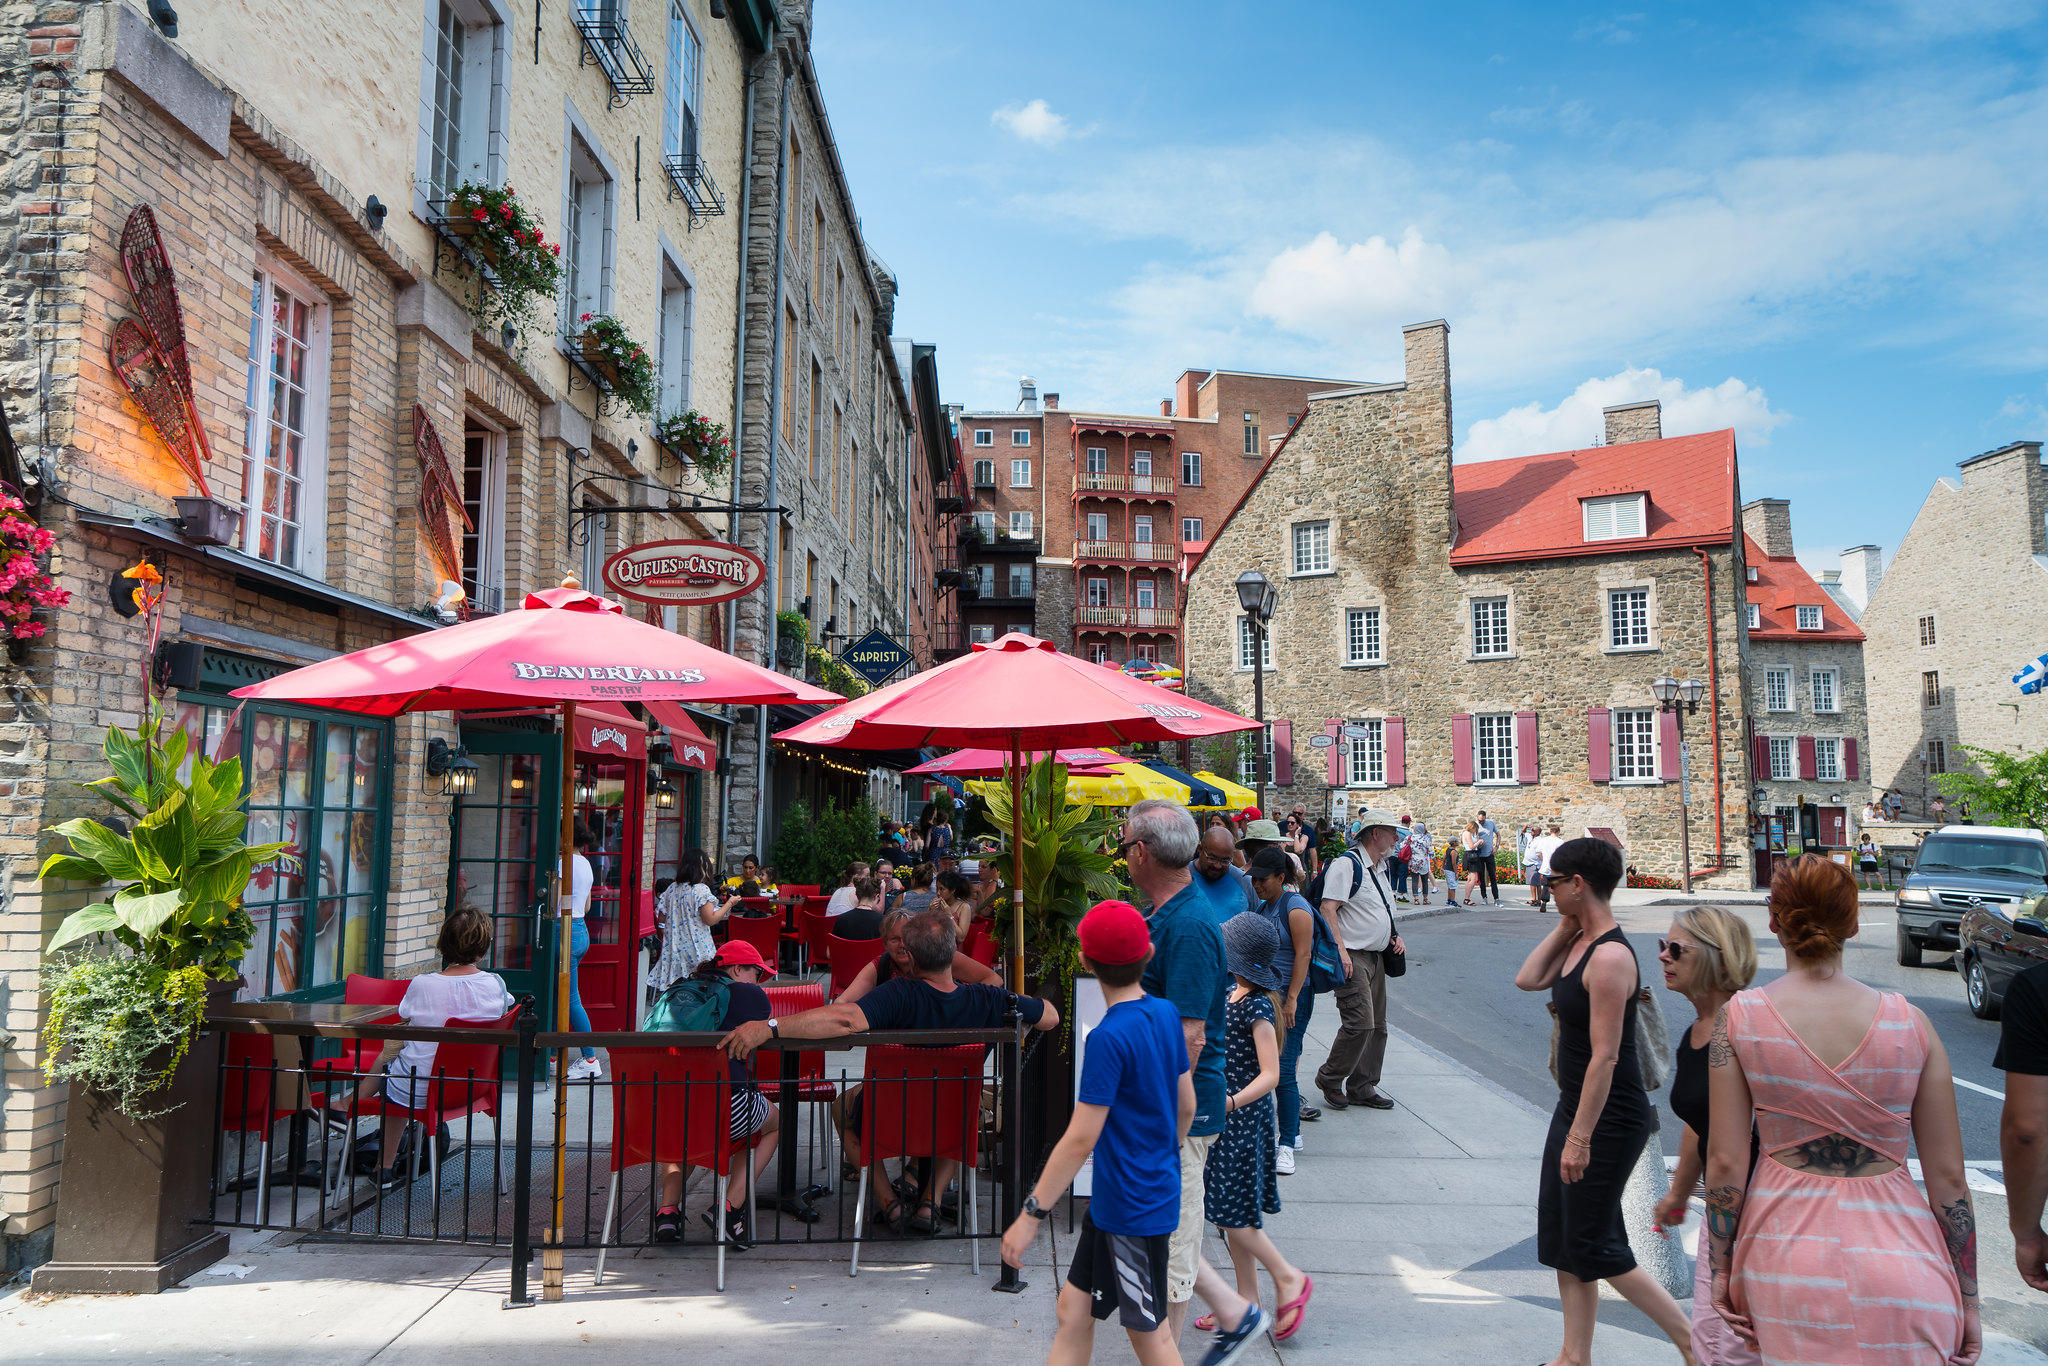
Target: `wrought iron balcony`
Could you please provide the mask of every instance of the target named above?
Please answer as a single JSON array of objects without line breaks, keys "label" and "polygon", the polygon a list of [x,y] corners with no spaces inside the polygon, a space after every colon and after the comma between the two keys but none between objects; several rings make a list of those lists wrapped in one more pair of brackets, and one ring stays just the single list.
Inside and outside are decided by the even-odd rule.
[{"label": "wrought iron balcony", "polygon": [[573,22],[583,41],[583,50],[579,58],[579,66],[594,62],[600,67],[612,89],[610,104],[615,108],[624,108],[632,95],[653,93],[656,87],[654,70],[635,43],[626,24],[621,0],[577,0],[573,15]]},{"label": "wrought iron balcony", "polygon": [[672,153],[664,156],[662,164],[670,182],[669,198],[682,197],[686,203],[692,225],[697,219],[723,215],[726,210],[725,197],[710,174],[706,160],[696,153]]}]

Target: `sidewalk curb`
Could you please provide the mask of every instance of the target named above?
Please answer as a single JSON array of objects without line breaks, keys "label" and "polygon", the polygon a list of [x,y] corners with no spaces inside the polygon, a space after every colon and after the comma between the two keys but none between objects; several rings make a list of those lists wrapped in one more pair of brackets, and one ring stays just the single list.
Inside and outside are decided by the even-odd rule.
[{"label": "sidewalk curb", "polygon": [[1406,1045],[1452,1069],[1490,1093],[1511,1103],[1518,1108],[1532,1115],[1548,1119],[1553,1112],[1485,1076],[1457,1059],[1422,1041],[1396,1026],[1388,1025],[1389,1035],[1398,1038]]},{"label": "sidewalk curb", "polygon": [[1442,906],[1412,907],[1405,911],[1397,911],[1395,917],[1396,924],[1404,922],[1464,913],[1469,909],[1477,909],[1460,906]]}]

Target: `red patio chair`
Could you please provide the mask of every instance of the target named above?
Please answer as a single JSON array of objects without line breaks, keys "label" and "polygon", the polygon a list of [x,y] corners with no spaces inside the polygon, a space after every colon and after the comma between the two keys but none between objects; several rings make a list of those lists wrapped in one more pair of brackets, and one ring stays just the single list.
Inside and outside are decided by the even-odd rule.
[{"label": "red patio chair", "polygon": [[[714,1175],[719,1210],[725,1209],[731,1158],[738,1144],[730,1138],[732,1087],[728,1056],[718,1048],[633,1047],[609,1049],[614,1097],[610,1191],[594,1284],[601,1285],[611,1231],[619,1202],[624,1167],[669,1162],[709,1168]],[[719,1219],[716,1288],[725,1289],[726,1229]],[[765,1140],[767,1129],[743,1141],[749,1150]],[[754,1192],[750,1187],[748,1217],[753,1218]]]},{"label": "red patio chair", "polygon": [[[269,1157],[271,1133],[279,1116],[275,1103],[275,1049],[272,1035],[231,1031],[226,1036],[225,1062],[221,1075],[220,1120],[223,1132],[261,1135],[257,1180],[257,1223],[267,1225],[269,1208]],[[246,1152],[244,1138],[237,1162]]]},{"label": "red patio chair", "polygon": [[759,917],[780,919],[780,911],[772,897],[764,896],[739,897],[741,910],[735,915],[744,913],[745,917]]},{"label": "red patio chair", "polygon": [[[499,1108],[502,1044],[443,1042],[436,1048],[424,1103],[413,1108],[391,1105],[382,1090],[356,1103],[357,1118],[398,1112],[420,1128],[421,1140],[411,1145],[412,1179],[418,1178],[421,1148],[427,1149],[430,1176],[437,1190],[439,1153],[435,1135],[436,1128],[472,1114],[486,1114],[496,1120]],[[495,1021],[450,1019],[444,1026],[449,1029],[510,1031],[520,1011],[517,1006]],[[351,1138],[345,1148],[332,1195],[337,1201],[350,1167]],[[494,1184],[501,1175],[498,1161],[493,1158]]]},{"label": "red patio chair", "polygon": [[847,939],[834,935],[827,935],[827,959],[830,971],[829,997],[835,1000],[854,980],[864,966],[873,962],[884,949],[880,940]]},{"label": "red patio chair", "polygon": [[986,967],[994,969],[997,963],[998,951],[996,943],[985,927],[977,922],[964,950],[970,958]]},{"label": "red patio chair", "polygon": [[[875,1163],[890,1158],[926,1157],[960,1160],[965,1230],[978,1231],[978,1201],[976,1192],[981,1086],[985,1045],[971,1044],[952,1047],[872,1046],[867,1049],[864,1078],[860,1093],[863,1117],[859,1157],[861,1175],[855,1210],[854,1247],[848,1275],[857,1277],[869,1174]],[[980,1275],[979,1239],[971,1236],[973,1274]]]},{"label": "red patio chair", "polygon": [[815,912],[807,905],[797,911],[799,935],[806,971],[822,962],[829,964],[829,941],[832,936],[833,917],[824,915],[821,910]]},{"label": "red patio chair", "polygon": [[[342,1080],[350,1084],[375,1065],[383,1048],[383,1039],[340,1039],[340,1056],[314,1061],[310,1067],[316,1085]],[[410,985],[410,979],[384,979],[351,973],[345,978],[344,1004],[399,1004]],[[369,1023],[378,1026],[397,1026],[401,1021],[395,1010],[390,1015],[377,1018]]]},{"label": "red patio chair", "polygon": [[821,889],[816,885],[783,884],[778,889],[779,893],[784,895],[797,894],[807,898],[816,897]]},{"label": "red patio chair", "polygon": [[[797,1097],[800,1102],[828,1102],[836,1098],[836,1087],[827,1080],[823,1050],[803,1050],[792,1053],[763,1048],[754,1053],[757,1080],[764,1090],[780,1083],[782,1058],[794,1057],[798,1084]],[[780,1018],[822,1006],[825,1002],[823,984],[812,982],[794,985],[765,987],[773,1017]]]},{"label": "red patio chair", "polygon": [[751,944],[769,964],[772,972],[778,969],[782,929],[780,917],[759,918],[734,916],[727,919],[726,923],[729,928],[729,940]]}]

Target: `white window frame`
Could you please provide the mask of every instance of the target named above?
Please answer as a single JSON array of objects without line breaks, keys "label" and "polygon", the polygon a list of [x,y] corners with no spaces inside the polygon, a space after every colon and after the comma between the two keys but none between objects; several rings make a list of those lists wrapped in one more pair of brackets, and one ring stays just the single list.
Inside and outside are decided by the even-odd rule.
[{"label": "white window frame", "polygon": [[1512,600],[1508,594],[1491,594],[1468,599],[1469,645],[1472,659],[1496,659],[1513,657],[1515,643],[1512,631]]},{"label": "white window frame", "polygon": [[[495,186],[504,184],[510,102],[508,85],[510,12],[503,0],[445,0],[425,0],[413,211],[423,219],[435,216],[429,201],[443,199],[451,185],[442,183],[451,174],[455,183],[474,179]],[[441,19],[444,7],[462,31],[462,56],[450,69],[459,79],[458,112],[451,129],[443,115]],[[453,157],[442,156],[452,134]]]},{"label": "white window frame", "polygon": [[1009,487],[1015,489],[1027,489],[1032,487],[1032,461],[1028,459],[1011,459],[1010,464],[1010,480]]},{"label": "white window frame", "polygon": [[1183,542],[1198,541],[1202,540],[1202,517],[1181,517],[1181,538]]},{"label": "white window frame", "polygon": [[1824,613],[1820,605],[1795,605],[1796,627],[1799,631],[1819,631],[1824,629]]},{"label": "white window frame", "polygon": [[1639,539],[1647,534],[1646,494],[1635,493],[1582,499],[1582,538],[1587,542],[1600,542],[1625,539]]},{"label": "white window frame", "polygon": [[1923,754],[1923,763],[1928,773],[1935,774],[1947,772],[1945,741],[1939,738],[1928,738],[1925,743]]},{"label": "white window frame", "polygon": [[1260,455],[1260,427],[1257,414],[1246,410],[1243,414],[1244,424],[1244,455],[1249,457]]},{"label": "white window frame", "polygon": [[1089,662],[1098,665],[1107,665],[1111,662],[1110,655],[1110,646],[1105,643],[1091,643],[1087,646]]},{"label": "white window frame", "polygon": [[[1249,673],[1254,670],[1252,641],[1254,636],[1252,619],[1247,615],[1241,613],[1237,616],[1238,626],[1238,640],[1235,655],[1237,672]],[[1273,668],[1273,635],[1271,624],[1267,622],[1260,645],[1260,667],[1269,671]]]},{"label": "white window frame", "polygon": [[972,513],[971,518],[985,545],[994,541],[996,524],[994,511],[983,510]]},{"label": "white window frame", "polygon": [[1514,785],[1519,782],[1516,751],[1515,714],[1511,712],[1473,714],[1473,778],[1476,785]]},{"label": "white window frame", "polygon": [[1156,580],[1149,577],[1140,577],[1132,581],[1132,608],[1139,610],[1156,610],[1158,599]]},{"label": "white window frame", "polygon": [[1106,608],[1111,605],[1110,580],[1105,576],[1090,576],[1084,582],[1084,606],[1095,608]]},{"label": "white window frame", "polygon": [[1761,609],[1758,603],[1747,603],[1747,628],[1751,631],[1761,630]]},{"label": "white window frame", "polygon": [[1194,450],[1182,450],[1180,462],[1180,481],[1183,486],[1192,487],[1202,487],[1202,453]]},{"label": "white window frame", "polygon": [[1370,733],[1363,736],[1341,735],[1338,740],[1346,747],[1345,786],[1353,788],[1383,788],[1387,786],[1384,723],[1382,717],[1346,721],[1346,729],[1363,729]]},{"label": "white window frame", "polygon": [[1034,590],[1032,582],[1034,567],[1031,563],[1017,562],[1008,566],[1007,579],[1008,597],[1031,597]]},{"label": "white window frame", "polygon": [[1792,781],[1798,778],[1797,765],[1796,738],[1791,736],[1767,736],[1767,752],[1770,772],[1768,776],[1770,781]]},{"label": "white window frame", "polygon": [[1085,447],[1084,452],[1083,472],[1089,474],[1107,474],[1107,451],[1105,447]]},{"label": "white window frame", "polygon": [[[474,539],[476,566],[473,574],[465,569],[463,586],[472,608],[494,613],[502,611],[504,576],[503,552],[506,515],[507,438],[504,433],[473,417],[465,422],[462,468],[457,473],[458,481],[464,484],[465,508],[474,526],[473,532],[463,534],[462,540]],[[473,434],[481,439],[480,483],[478,500],[473,504],[467,498],[469,442]]]},{"label": "white window frame", "polygon": [[1919,616],[1916,623],[1918,643],[1923,648],[1936,646],[1939,637],[1937,614],[1930,613]]},{"label": "white window frame", "polygon": [[1131,518],[1131,536],[1133,544],[1152,544],[1154,539],[1153,532],[1153,514],[1133,514]]},{"label": "white window frame", "polygon": [[973,462],[973,482],[975,487],[995,487],[995,462],[991,459],[978,459]]},{"label": "white window frame", "polygon": [[666,156],[694,157],[699,154],[702,125],[701,77],[703,46],[685,0],[669,0],[663,97],[664,105],[663,145]]},{"label": "white window frame", "polygon": [[1813,711],[1818,714],[1832,714],[1841,712],[1840,670],[1836,668],[1815,668],[1810,671],[1810,694]]},{"label": "white window frame", "polygon": [[1135,450],[1130,453],[1130,472],[1133,478],[1151,478],[1153,471],[1153,453],[1149,450]]},{"label": "white window frame", "polygon": [[1655,708],[1616,708],[1611,713],[1612,736],[1610,781],[1616,783],[1661,782],[1659,724]]},{"label": "white window frame", "polygon": [[968,643],[973,644],[979,643],[986,644],[994,642],[996,627],[992,624],[969,624],[968,629]]},{"label": "white window frame", "polygon": [[1843,780],[1842,752],[1843,748],[1841,737],[1817,736],[1813,738],[1815,757],[1815,781],[1821,783],[1839,783]]},{"label": "white window frame", "polygon": [[[330,388],[331,303],[325,294],[267,252],[259,252],[253,274],[247,373],[243,520],[237,550],[313,579],[324,578]],[[280,292],[308,309],[301,391],[305,395],[299,457],[295,478],[299,486],[296,554],[290,559],[262,554],[263,513],[275,398],[269,362],[275,342],[274,305]]]},{"label": "white window frame", "polygon": [[693,345],[695,282],[692,274],[663,234],[658,234],[661,257],[656,359],[659,382],[656,415],[678,414],[690,409],[692,395],[691,372]]},{"label": "white window frame", "polygon": [[1008,524],[1009,534],[1012,539],[1027,540],[1032,539],[1034,527],[1034,513],[1029,510],[1010,510]]},{"label": "white window frame", "polygon": [[1109,518],[1107,513],[1092,513],[1084,513],[1083,529],[1085,542],[1101,543],[1109,541]]},{"label": "white window frame", "polygon": [[1797,711],[1792,692],[1792,669],[1788,667],[1765,667],[1764,681],[1765,709],[1770,712],[1788,713]]},{"label": "white window frame", "polygon": [[1290,536],[1290,577],[1303,577],[1334,572],[1331,543],[1332,537],[1332,523],[1326,519],[1292,524]]},{"label": "white window frame", "polygon": [[1607,652],[1647,651],[1657,648],[1654,627],[1654,604],[1652,591],[1647,585],[1627,585],[1608,589],[1606,593],[1607,617]]},{"label": "white window frame", "polygon": [[986,428],[979,428],[973,432],[973,444],[977,447],[992,447],[994,443],[994,429]]},{"label": "white window frame", "polygon": [[1368,667],[1384,665],[1383,609],[1377,606],[1346,608],[1344,614],[1343,667]]},{"label": "white window frame", "polygon": [[1028,447],[1032,445],[1030,428],[1012,428],[1011,433],[1011,446],[1016,447]]},{"label": "white window frame", "polygon": [[567,111],[562,180],[563,264],[562,349],[567,352],[582,326],[583,313],[606,314],[613,311],[619,173],[599,141],[572,105]]}]

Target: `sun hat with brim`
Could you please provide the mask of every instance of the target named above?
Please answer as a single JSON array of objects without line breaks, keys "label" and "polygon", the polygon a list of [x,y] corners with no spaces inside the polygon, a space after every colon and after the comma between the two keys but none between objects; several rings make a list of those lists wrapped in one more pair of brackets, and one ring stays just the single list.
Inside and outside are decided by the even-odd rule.
[{"label": "sun hat with brim", "polygon": [[1247,910],[1232,917],[1221,926],[1228,972],[1263,990],[1280,991],[1286,989],[1272,965],[1280,949],[1280,933],[1271,919]]},{"label": "sun hat with brim", "polygon": [[1374,826],[1384,826],[1398,830],[1401,824],[1401,818],[1398,814],[1386,809],[1368,807],[1358,812],[1354,818],[1358,823],[1361,834]]},{"label": "sun hat with brim", "polygon": [[753,967],[773,976],[773,970],[757,949],[752,944],[738,940],[729,940],[718,948],[714,961],[721,967]]},{"label": "sun hat with brim", "polygon": [[1279,842],[1283,837],[1277,823],[1271,820],[1255,819],[1246,824],[1238,843],[1241,848],[1246,842],[1258,841]]}]

